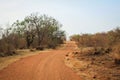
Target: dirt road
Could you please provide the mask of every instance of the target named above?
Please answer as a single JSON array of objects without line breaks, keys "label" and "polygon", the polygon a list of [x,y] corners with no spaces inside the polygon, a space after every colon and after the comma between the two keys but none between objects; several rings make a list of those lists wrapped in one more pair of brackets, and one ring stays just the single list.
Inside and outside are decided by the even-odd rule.
[{"label": "dirt road", "polygon": [[64,47],[60,49],[54,50],[47,52],[41,53],[37,55],[32,56],[21,59],[17,61],[12,64],[11,64],[6,68],[0,71],[0,80],[81,80],[79,76],[69,68],[65,65],[64,60],[65,55],[69,52],[72,52],[76,47],[75,43],[73,42],[67,42],[64,46]]}]

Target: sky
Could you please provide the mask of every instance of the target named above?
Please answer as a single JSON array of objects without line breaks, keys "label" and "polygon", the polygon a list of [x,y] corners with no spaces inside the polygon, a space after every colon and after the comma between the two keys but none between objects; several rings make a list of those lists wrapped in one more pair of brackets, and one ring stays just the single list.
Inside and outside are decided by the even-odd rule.
[{"label": "sky", "polygon": [[17,20],[23,20],[24,18],[32,13],[36,13],[37,12],[40,14],[46,14],[49,16],[51,16],[58,20],[63,25],[62,29],[66,31],[67,35],[79,34],[84,33],[90,33],[103,32],[111,30],[117,27],[118,26],[120,26],[120,0],[0,0],[0,26],[6,25],[7,24],[11,24]]}]

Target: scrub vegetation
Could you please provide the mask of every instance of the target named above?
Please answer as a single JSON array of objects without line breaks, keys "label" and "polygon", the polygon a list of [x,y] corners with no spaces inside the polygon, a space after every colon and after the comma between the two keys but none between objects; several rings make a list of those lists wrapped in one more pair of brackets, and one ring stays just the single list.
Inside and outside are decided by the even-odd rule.
[{"label": "scrub vegetation", "polygon": [[32,52],[32,49],[41,50],[45,49],[46,48],[52,48],[54,49],[65,40],[65,31],[61,30],[62,24],[60,24],[57,20],[50,16],[46,15],[40,15],[36,13],[34,13],[30,15],[25,17],[24,20],[20,21],[18,20],[11,25],[9,26],[5,26],[7,27],[6,29],[0,28],[0,55],[1,57],[15,55],[13,54],[17,54],[16,50],[19,49],[31,49]]}]

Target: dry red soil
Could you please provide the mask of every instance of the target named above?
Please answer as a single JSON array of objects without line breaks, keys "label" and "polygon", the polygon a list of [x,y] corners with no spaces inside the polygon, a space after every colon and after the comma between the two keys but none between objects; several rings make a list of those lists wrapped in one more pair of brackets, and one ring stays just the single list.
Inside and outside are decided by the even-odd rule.
[{"label": "dry red soil", "polygon": [[4,69],[0,71],[0,80],[81,80],[81,79],[78,75],[65,65],[64,61],[65,55],[69,52],[71,52],[75,50],[76,46],[74,42],[67,42],[64,46],[63,48],[54,50],[47,52],[41,53],[37,55],[32,56],[24,58],[21,59],[11,64],[6,68],[4,68]]}]

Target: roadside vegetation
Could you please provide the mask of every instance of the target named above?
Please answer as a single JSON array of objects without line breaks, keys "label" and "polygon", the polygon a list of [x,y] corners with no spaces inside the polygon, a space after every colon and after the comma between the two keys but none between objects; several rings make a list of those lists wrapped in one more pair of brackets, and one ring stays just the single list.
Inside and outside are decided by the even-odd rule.
[{"label": "roadside vegetation", "polygon": [[[79,48],[78,50],[72,53],[70,53],[65,57],[69,57],[67,59],[67,63],[72,66],[73,69],[80,74],[81,77],[86,80],[119,80],[120,78],[120,29],[119,27],[115,29],[107,32],[98,33],[94,34],[82,34],[72,35],[70,38],[71,41],[75,41]],[[70,57],[71,56],[73,57]]]},{"label": "roadside vegetation", "polygon": [[36,50],[42,50],[46,48],[52,48],[54,49],[59,45],[65,40],[65,31],[61,30],[62,24],[60,24],[57,20],[50,16],[46,15],[40,15],[36,13],[34,13],[30,15],[25,17],[22,21],[20,21],[18,20],[11,25],[6,26],[5,30],[1,25],[0,30],[0,55],[1,57],[15,55],[13,54],[17,54],[17,51],[15,50],[22,49],[30,49],[31,51]]},{"label": "roadside vegetation", "polygon": [[82,48],[87,48],[85,47],[93,48],[92,50],[94,51],[90,54],[97,55],[98,55],[106,53],[110,53],[114,56],[112,56],[114,59],[116,64],[120,64],[120,27],[118,27],[115,29],[107,32],[92,34],[81,34],[73,35],[69,38],[71,39],[69,40],[76,41],[77,44],[82,51]]}]

